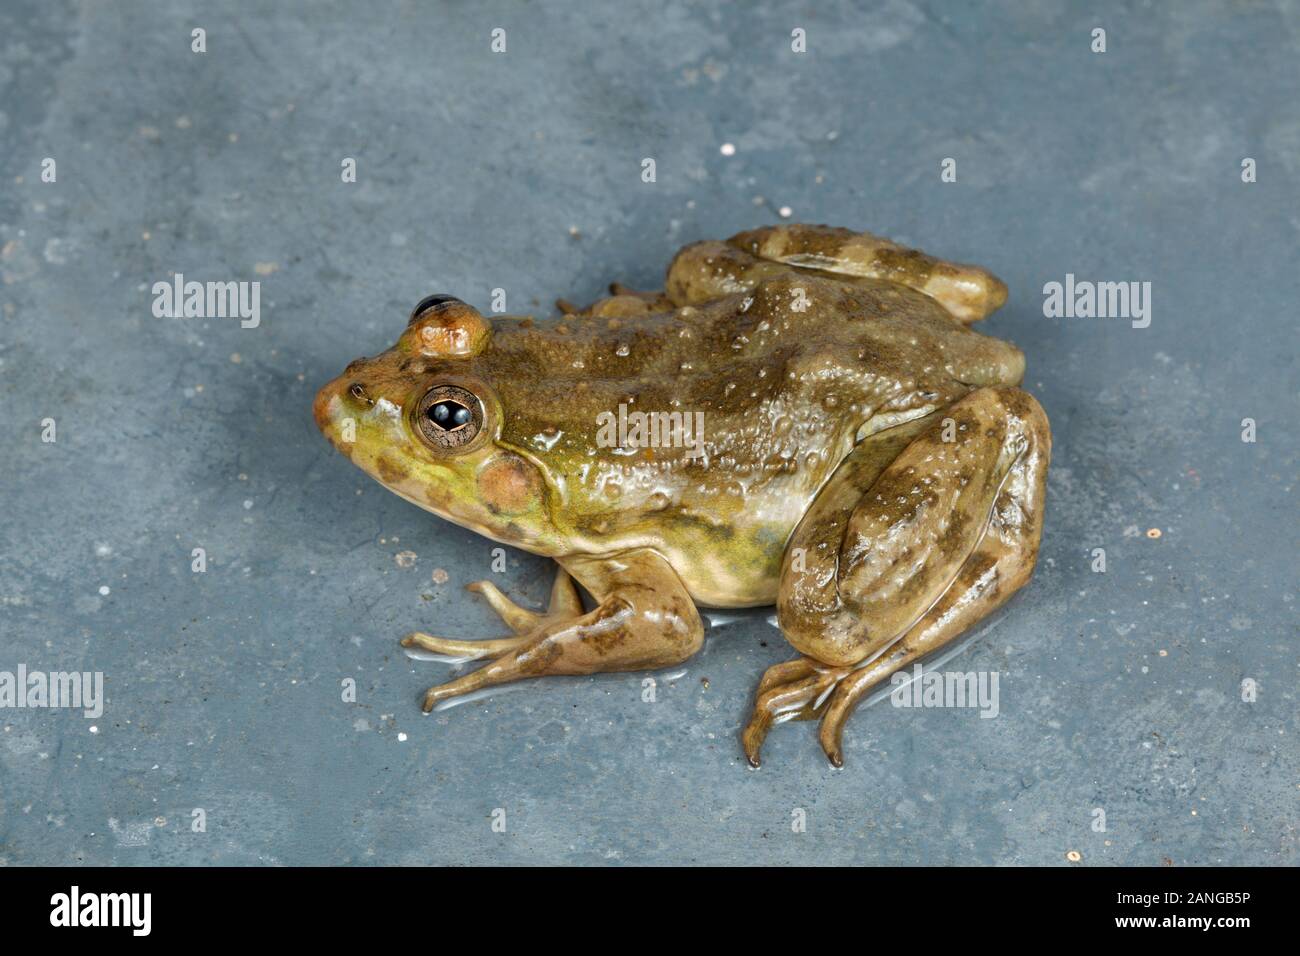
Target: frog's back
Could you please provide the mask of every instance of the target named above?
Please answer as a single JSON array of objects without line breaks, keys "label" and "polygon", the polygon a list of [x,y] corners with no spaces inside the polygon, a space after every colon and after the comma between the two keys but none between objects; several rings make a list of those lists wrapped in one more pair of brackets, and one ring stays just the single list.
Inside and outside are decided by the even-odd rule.
[{"label": "frog's back", "polygon": [[729,463],[753,464],[785,430],[782,417],[826,431],[841,426],[853,432],[885,402],[907,403],[913,395],[982,385],[1019,383],[1024,359],[1014,345],[968,330],[928,296],[890,282],[867,279],[846,280],[803,270],[763,281],[750,292],[633,319],[565,318],[498,325],[489,374],[512,413],[506,427],[510,441],[551,449],[561,421],[570,452],[594,459],[627,457],[600,445],[596,415],[625,405],[629,411],[700,412],[706,416],[706,445],[725,473]]},{"label": "frog's back", "polygon": [[850,282],[802,270],[759,282],[750,292],[633,319],[593,317],[498,321],[486,374],[506,407],[502,441],[544,460],[564,501],[558,511],[575,551],[588,552],[653,545],[699,580],[687,584],[703,603],[742,605],[770,601],[785,542],[824,482],[872,422],[905,420],[947,403],[970,386],[1021,374],[1019,353],[1012,346],[967,330],[925,295],[890,282],[862,279]]}]

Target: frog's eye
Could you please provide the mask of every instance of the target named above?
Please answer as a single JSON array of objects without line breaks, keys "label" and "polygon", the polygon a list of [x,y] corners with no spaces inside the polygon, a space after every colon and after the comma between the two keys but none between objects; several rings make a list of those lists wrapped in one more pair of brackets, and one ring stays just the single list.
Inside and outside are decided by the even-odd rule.
[{"label": "frog's eye", "polygon": [[428,296],[421,300],[411,312],[409,324],[420,318],[432,309],[451,303],[465,304],[454,296],[443,294],[436,294]]},{"label": "frog's eye", "polygon": [[415,416],[415,426],[422,438],[435,450],[442,451],[457,449],[470,443],[480,432],[484,419],[482,403],[473,393],[459,386],[439,385],[429,390],[417,405]]}]

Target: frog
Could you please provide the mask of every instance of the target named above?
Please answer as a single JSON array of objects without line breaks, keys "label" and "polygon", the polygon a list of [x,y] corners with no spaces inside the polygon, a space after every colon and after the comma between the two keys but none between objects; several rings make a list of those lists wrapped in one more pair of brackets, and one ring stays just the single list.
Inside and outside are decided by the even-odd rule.
[{"label": "frog", "polygon": [[500,543],[555,560],[556,573],[544,611],[515,602],[489,580],[468,584],[501,617],[506,635],[469,640],[417,631],[401,639],[404,648],[483,664],[426,691],[421,706],[426,713],[472,693],[530,678],[676,668],[702,649],[706,630],[700,610],[775,606],[774,622],[796,656],[764,671],[739,738],[742,752],[755,769],[770,729],[791,720],[818,720],[817,740],[833,767],[844,765],[844,723],[869,692],[949,644],[1008,601],[1032,576],[1041,539],[1051,438],[1047,415],[1022,384],[1026,362],[1020,348],[970,327],[1006,303],[1007,286],[984,268],[944,260],[866,232],[822,225],[778,224],[687,245],[673,255],[661,290],[641,291],[613,282],[607,295],[582,308],[562,298],[549,316],[486,314],[442,292],[419,300],[394,346],[353,362],[314,397],[314,420],[334,447],[387,489],[420,508]]}]

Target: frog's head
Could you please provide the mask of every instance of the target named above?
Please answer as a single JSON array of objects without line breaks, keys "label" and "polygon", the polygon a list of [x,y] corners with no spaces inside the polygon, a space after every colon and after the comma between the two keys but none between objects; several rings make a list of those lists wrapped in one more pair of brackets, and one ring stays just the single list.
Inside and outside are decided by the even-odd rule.
[{"label": "frog's head", "polygon": [[382,485],[417,505],[495,539],[544,553],[553,553],[555,538],[548,501],[552,492],[541,464],[528,454],[501,444],[502,407],[495,391],[485,379],[480,358],[491,346],[492,326],[476,309],[448,295],[435,295],[422,300],[412,313],[406,330],[392,348],[376,357],[358,359],[318,392],[313,406],[316,423],[335,447]]}]

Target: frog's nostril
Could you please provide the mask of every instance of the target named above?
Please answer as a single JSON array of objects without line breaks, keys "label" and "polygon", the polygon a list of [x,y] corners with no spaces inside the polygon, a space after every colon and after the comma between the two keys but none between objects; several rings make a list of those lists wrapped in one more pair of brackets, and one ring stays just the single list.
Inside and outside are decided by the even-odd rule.
[{"label": "frog's nostril", "polygon": [[373,400],[369,398],[364,385],[358,382],[354,382],[349,386],[348,391],[349,395],[354,399],[369,405],[373,405]]}]

